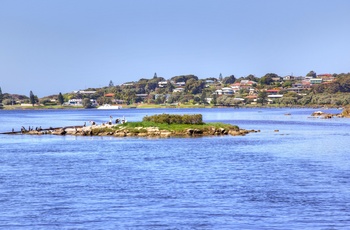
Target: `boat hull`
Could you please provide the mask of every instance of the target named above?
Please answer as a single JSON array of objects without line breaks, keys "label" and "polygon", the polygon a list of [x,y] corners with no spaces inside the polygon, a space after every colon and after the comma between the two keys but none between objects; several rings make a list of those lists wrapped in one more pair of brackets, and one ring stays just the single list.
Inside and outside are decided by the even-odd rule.
[{"label": "boat hull", "polygon": [[121,109],[122,107],[123,106],[119,106],[107,105],[103,105],[97,108],[97,109],[112,110]]}]

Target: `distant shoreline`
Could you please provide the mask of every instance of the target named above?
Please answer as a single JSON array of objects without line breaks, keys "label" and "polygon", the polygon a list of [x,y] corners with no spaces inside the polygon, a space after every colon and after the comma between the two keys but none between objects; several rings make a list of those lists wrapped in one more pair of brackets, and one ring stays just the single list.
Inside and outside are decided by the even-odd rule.
[{"label": "distant shoreline", "polygon": [[[311,106],[288,106],[266,105],[255,105],[233,106],[215,106],[209,105],[205,106],[201,105],[180,105],[176,106],[166,105],[142,104],[136,105],[121,105],[123,109],[188,109],[203,108],[207,109],[216,108],[232,108],[236,109],[245,108],[269,108],[292,109],[296,108],[315,109],[343,109],[342,107],[332,106],[319,106],[315,105]],[[98,109],[96,108],[85,108],[81,106],[19,106],[17,105],[9,106],[8,105],[1,108],[0,110],[83,110]]]}]

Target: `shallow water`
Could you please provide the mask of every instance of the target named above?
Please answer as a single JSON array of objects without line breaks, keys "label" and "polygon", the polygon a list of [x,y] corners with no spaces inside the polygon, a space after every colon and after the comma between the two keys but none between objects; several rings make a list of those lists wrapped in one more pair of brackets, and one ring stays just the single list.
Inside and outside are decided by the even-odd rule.
[{"label": "shallow water", "polygon": [[110,114],[115,118],[124,116],[129,121],[140,121],[143,116],[159,113],[193,114],[201,112],[205,121],[220,121],[238,125],[242,128],[262,130],[242,137],[160,138],[137,138],[9,135],[0,135],[0,228],[47,229],[226,229],[348,229],[350,225],[350,179],[349,153],[350,119],[323,120],[309,117],[313,109],[127,109],[115,111],[86,110],[0,111],[0,131],[19,130],[21,126],[47,127],[79,125],[94,119],[97,123],[108,122]]}]

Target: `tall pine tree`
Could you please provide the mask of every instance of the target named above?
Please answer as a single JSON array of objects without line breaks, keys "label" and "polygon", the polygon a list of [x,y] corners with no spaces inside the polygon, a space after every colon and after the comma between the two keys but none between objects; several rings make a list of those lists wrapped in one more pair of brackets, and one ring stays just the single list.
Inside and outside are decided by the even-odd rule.
[{"label": "tall pine tree", "polygon": [[0,86],[0,102],[1,104],[3,100],[3,96],[2,91]]},{"label": "tall pine tree", "polygon": [[30,103],[31,103],[33,107],[35,103],[35,97],[32,91],[30,91],[30,95],[29,100],[30,98]]},{"label": "tall pine tree", "polygon": [[64,102],[64,99],[62,93],[61,95],[61,91],[58,96],[58,100],[61,106]]}]

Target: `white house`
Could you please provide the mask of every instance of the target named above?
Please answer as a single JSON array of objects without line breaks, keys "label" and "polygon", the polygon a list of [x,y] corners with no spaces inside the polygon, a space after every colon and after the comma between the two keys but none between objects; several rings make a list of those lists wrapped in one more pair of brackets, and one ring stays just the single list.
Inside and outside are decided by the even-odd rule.
[{"label": "white house", "polygon": [[79,90],[77,91],[72,91],[76,94],[93,94],[97,92],[95,91],[89,91]]},{"label": "white house", "polygon": [[[83,106],[82,101],[84,100],[80,99],[70,99],[68,102],[64,103],[65,105],[76,106]],[[97,106],[98,104],[96,100],[92,99],[90,99],[92,107],[93,106]]]},{"label": "white house", "polygon": [[320,78],[314,78],[310,79],[310,84],[320,84],[324,81]]},{"label": "white house", "polygon": [[266,97],[271,98],[281,98],[284,96],[281,94],[271,94],[273,95],[269,95]]},{"label": "white house", "polygon": [[160,81],[159,83],[158,81],[158,86],[161,88],[163,88],[167,86],[168,82],[166,81]]},{"label": "white house", "polygon": [[240,90],[241,89],[240,84],[239,82],[235,83],[234,83],[230,85],[231,87],[234,91],[235,92]]},{"label": "white house", "polygon": [[179,87],[184,86],[187,84],[184,82],[176,82],[175,85]]},{"label": "white house", "polygon": [[222,94],[227,95],[233,95],[234,93],[233,89],[230,87],[226,87],[222,88]]},{"label": "white house", "polygon": [[222,93],[224,92],[220,89],[219,89],[215,91],[215,94],[220,95],[224,94]]},{"label": "white house", "polygon": [[184,88],[178,87],[180,88],[176,88],[172,91],[175,92],[183,92],[184,90]]},{"label": "white house", "polygon": [[82,99],[70,99],[67,103],[67,105],[76,106],[82,106]]}]

